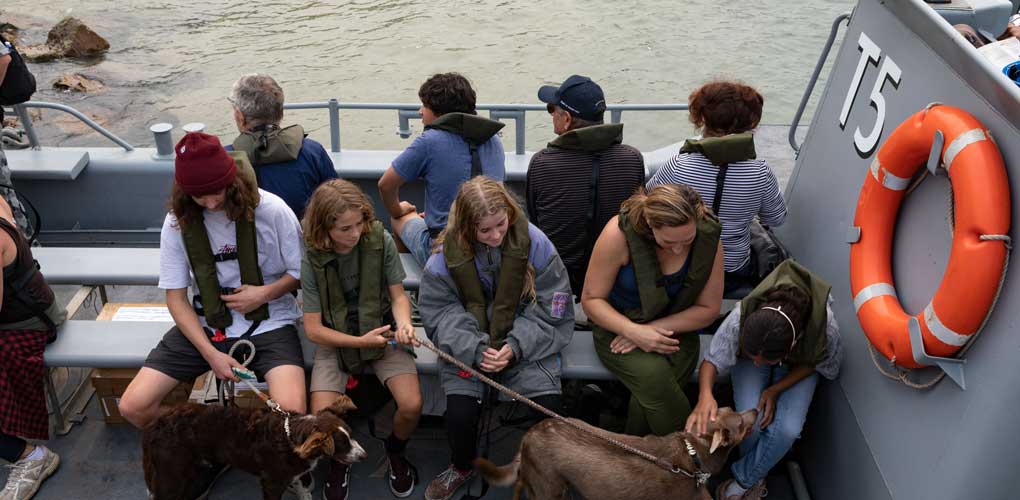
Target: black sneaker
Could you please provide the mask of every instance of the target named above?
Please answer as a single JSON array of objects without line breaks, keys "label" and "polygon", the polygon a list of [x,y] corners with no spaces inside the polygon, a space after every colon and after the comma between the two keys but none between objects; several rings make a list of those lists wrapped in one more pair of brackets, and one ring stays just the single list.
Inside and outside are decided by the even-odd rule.
[{"label": "black sneaker", "polygon": [[350,466],[346,464],[334,460],[331,461],[323,489],[323,500],[347,500],[349,492]]},{"label": "black sneaker", "polygon": [[413,492],[417,483],[417,473],[416,469],[403,455],[397,454],[391,454],[387,456],[389,465],[388,476],[388,485],[393,495],[398,498],[405,498],[410,496]]}]

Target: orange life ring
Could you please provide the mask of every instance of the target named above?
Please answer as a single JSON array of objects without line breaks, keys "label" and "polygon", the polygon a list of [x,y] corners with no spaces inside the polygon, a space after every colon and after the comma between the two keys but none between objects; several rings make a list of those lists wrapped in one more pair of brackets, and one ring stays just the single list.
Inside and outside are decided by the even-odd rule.
[{"label": "orange life ring", "polygon": [[937,131],[946,138],[940,155],[951,182],[955,207],[954,233],[948,265],[938,289],[924,310],[915,316],[920,324],[925,351],[931,356],[948,357],[955,355],[980,328],[993,305],[1008,256],[1010,220],[1010,197],[1008,179],[1001,154],[988,132],[978,120],[964,110],[949,106],[933,105],[911,116],[896,128],[879,150],[869,169],[858,199],[854,223],[860,230],[859,239],[850,247],[850,282],[857,316],[868,339],[879,352],[895,364],[909,368],[922,367],[913,357],[908,330],[909,315],[902,308],[894,287],[891,260],[894,231],[898,211],[913,177],[926,163]]}]

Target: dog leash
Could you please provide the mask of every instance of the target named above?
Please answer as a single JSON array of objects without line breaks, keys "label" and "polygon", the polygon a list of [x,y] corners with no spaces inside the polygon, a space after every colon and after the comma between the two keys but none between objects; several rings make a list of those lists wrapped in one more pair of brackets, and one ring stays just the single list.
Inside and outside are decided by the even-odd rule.
[{"label": "dog leash", "polygon": [[276,401],[272,399],[250,381],[256,378],[254,372],[245,368],[232,367],[233,372],[243,382],[274,412],[284,416],[284,428],[287,438],[290,439],[291,433],[289,422],[291,413],[283,409]]},{"label": "dog leash", "polygon": [[704,471],[696,450],[688,440],[684,438],[686,450],[691,457],[695,468],[694,472],[689,472],[677,465],[625,443],[592,428],[585,427],[573,422],[486,376],[459,360],[437,348],[431,341],[419,339],[416,335],[411,338],[415,346],[422,346],[436,354],[440,358],[477,378],[484,383],[513,399],[521,402],[535,410],[549,417],[560,421],[579,431],[598,438],[655,464],[661,468],[675,474],[681,474],[696,481],[698,487],[704,486],[712,474]]}]

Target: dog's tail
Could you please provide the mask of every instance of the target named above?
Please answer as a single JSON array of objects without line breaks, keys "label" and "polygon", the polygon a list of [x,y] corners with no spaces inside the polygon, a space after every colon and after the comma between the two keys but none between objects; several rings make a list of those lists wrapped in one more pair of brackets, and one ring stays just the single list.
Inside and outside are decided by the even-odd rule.
[{"label": "dog's tail", "polygon": [[474,462],[475,469],[480,473],[483,478],[491,484],[497,486],[511,486],[517,481],[520,464],[520,456],[519,452],[511,463],[501,466],[499,466],[484,458],[477,458]]}]

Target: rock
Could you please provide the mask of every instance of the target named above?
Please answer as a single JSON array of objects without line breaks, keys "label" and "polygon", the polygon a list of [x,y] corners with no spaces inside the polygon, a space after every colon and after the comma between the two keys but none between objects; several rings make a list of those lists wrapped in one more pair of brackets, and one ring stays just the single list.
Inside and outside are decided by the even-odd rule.
[{"label": "rock", "polygon": [[56,48],[43,44],[24,47],[19,47],[19,52],[26,60],[34,62],[46,62],[54,60],[62,56],[61,55]]},{"label": "rock", "polygon": [[105,87],[101,80],[79,73],[68,73],[61,76],[58,80],[53,83],[53,88],[60,90],[89,93],[96,92],[103,89]]},{"label": "rock", "polygon": [[46,45],[54,48],[61,55],[68,57],[94,57],[100,55],[110,48],[109,43],[79,20],[73,17],[66,17],[50,30],[47,39]]}]

